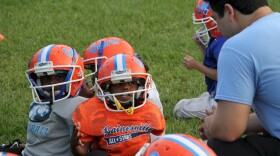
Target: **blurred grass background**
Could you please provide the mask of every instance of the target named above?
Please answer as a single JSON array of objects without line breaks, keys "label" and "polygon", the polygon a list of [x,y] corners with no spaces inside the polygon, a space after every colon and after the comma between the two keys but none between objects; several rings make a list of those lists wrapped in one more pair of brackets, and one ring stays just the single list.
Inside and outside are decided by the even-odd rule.
[{"label": "blurred grass background", "polygon": [[[182,62],[184,55],[188,54],[201,61],[203,59],[200,52],[191,38],[194,31],[199,27],[193,26],[191,16],[196,0],[117,0],[83,0],[79,1],[73,0],[0,0],[0,33],[6,36],[5,40],[0,41],[0,86],[0,144],[16,139],[26,140],[26,132],[29,109],[29,105],[32,100],[29,84],[25,74],[29,60],[40,48],[50,44],[65,44],[73,47],[82,55],[83,51],[94,41],[105,37],[114,36],[122,38],[129,42],[142,57],[149,67],[154,80],[160,93],[162,104],[163,102],[164,112],[167,123],[166,133],[187,133],[198,137],[198,133],[197,128],[199,124],[198,119],[184,120],[175,119],[172,114],[173,108],[180,99],[196,97],[206,90],[204,82],[204,76],[200,73],[196,71],[188,71],[183,67]],[[276,11],[280,11],[280,0],[270,0],[271,7]]]}]

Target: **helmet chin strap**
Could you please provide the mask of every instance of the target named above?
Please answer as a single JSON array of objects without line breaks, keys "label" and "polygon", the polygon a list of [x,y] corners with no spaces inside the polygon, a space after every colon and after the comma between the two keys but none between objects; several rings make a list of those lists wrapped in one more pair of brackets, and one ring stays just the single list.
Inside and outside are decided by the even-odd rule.
[{"label": "helmet chin strap", "polygon": [[[43,91],[44,94],[49,97],[53,95],[52,94],[46,91]],[[58,90],[54,92],[54,96],[58,95],[60,92],[60,90]]]},{"label": "helmet chin strap", "polygon": [[53,92],[55,93],[46,92],[48,91],[43,91],[44,94],[47,98],[48,96],[50,100],[50,104],[52,105],[54,101],[53,99],[53,95],[54,96],[56,100],[57,96],[64,96],[65,94],[65,92],[60,90],[56,90],[56,91]]},{"label": "helmet chin strap", "polygon": [[[53,105],[54,101],[53,98],[53,94],[46,91],[43,91],[44,94],[48,97],[49,97],[50,101],[50,105]],[[54,92],[54,96],[58,95],[60,92],[59,90],[58,90]]]},{"label": "helmet chin strap", "polygon": [[134,111],[134,107],[133,106],[128,108],[129,109],[126,109],[123,107],[122,106],[118,100],[116,100],[118,99],[114,97],[114,101],[117,102],[113,105],[117,107],[117,109],[122,110],[123,110],[129,115],[133,115]]},{"label": "helmet chin strap", "polygon": [[[119,100],[117,101],[123,104],[127,104],[127,105],[131,103],[132,103],[133,97],[130,97],[132,98],[126,101],[123,101]],[[115,99],[116,99],[116,98],[115,97]]]},{"label": "helmet chin strap", "polygon": [[[127,104],[128,105],[130,103],[132,103],[133,97],[130,97],[132,98],[126,101],[121,101],[119,100],[117,101],[123,104]],[[108,96],[108,99],[113,102],[115,101],[113,100],[117,99],[113,96]],[[111,94],[111,93],[107,91],[108,92],[104,92],[106,96],[106,94]]]}]

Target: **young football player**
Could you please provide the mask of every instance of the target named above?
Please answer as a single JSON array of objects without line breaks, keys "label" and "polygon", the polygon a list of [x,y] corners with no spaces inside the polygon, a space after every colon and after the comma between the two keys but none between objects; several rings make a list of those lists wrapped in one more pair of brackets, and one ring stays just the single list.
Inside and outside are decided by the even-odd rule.
[{"label": "young football player", "polygon": [[184,57],[183,62],[184,66],[189,70],[195,69],[205,75],[205,81],[207,88],[207,92],[202,93],[198,98],[187,99],[183,99],[178,102],[174,108],[173,112],[176,117],[185,118],[202,117],[206,116],[205,110],[213,111],[217,104],[214,98],[216,92],[217,78],[217,66],[219,53],[221,48],[226,40],[218,30],[216,22],[211,16],[211,9],[209,3],[205,2],[202,0],[198,0],[194,9],[193,18],[193,23],[198,25],[202,25],[201,29],[196,30],[194,35],[192,37],[194,41],[198,46],[204,58],[203,64],[202,64],[196,60],[191,56],[187,55]]},{"label": "young football player", "polygon": [[101,65],[109,58],[117,54],[121,54],[121,53],[129,55],[134,55],[134,50],[130,44],[126,41],[120,38],[114,37],[109,37],[107,38],[103,38],[96,41],[90,44],[84,52],[83,55],[83,60],[85,68],[87,73],[85,77],[86,77],[86,84],[80,93],[80,95],[89,98],[93,97],[95,95],[94,88],[95,81],[97,77],[98,71]]},{"label": "young football player", "polygon": [[151,90],[151,75],[147,73],[143,63],[136,56],[122,54],[118,54],[106,60],[103,65],[99,68],[98,77],[96,84],[97,93],[97,97],[91,98],[77,107],[73,114],[73,119],[76,124],[76,131],[73,133],[71,146],[72,150],[75,155],[83,155],[88,153],[89,149],[105,151],[107,155],[113,155],[120,156],[124,155],[129,156],[135,155],[140,148],[146,143],[150,142],[151,138],[150,133],[157,135],[161,135],[165,129],[165,120],[162,114],[156,105],[147,100],[148,90]]},{"label": "young football player", "polygon": [[85,98],[77,96],[84,82],[84,68],[82,60],[76,50],[66,45],[58,44],[52,44],[40,49],[31,59],[28,65],[29,70],[26,73],[28,79],[30,83],[30,87],[32,91],[33,100],[30,106],[29,117],[27,129],[27,141],[24,149],[21,154],[24,156],[37,155],[54,155],[67,156],[72,155],[70,144],[70,139],[73,129],[72,113],[79,104],[86,100]]},{"label": "young football player", "polygon": [[[85,68],[89,73],[86,76],[87,81],[86,85],[79,95],[89,98],[94,96],[94,90],[93,88],[95,80],[96,80],[98,71],[102,64],[108,59],[113,56],[117,54],[124,54],[137,56],[142,62],[141,57],[136,53],[135,52],[133,48],[128,42],[123,39],[116,37],[110,37],[106,38],[103,38],[94,42],[89,46],[87,48],[84,52],[83,55],[83,60]],[[151,81],[153,87],[152,90],[149,90],[148,93],[149,94],[148,99],[151,102],[157,105],[163,114],[163,107],[160,98],[159,93],[154,82],[155,81]],[[144,63],[147,73],[149,68]]]}]

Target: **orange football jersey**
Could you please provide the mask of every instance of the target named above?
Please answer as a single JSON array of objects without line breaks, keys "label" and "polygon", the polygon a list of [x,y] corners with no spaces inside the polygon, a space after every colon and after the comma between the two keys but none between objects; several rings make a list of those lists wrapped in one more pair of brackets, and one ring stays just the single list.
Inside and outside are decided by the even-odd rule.
[{"label": "orange football jersey", "polygon": [[144,106],[138,109],[134,110],[133,115],[129,115],[124,112],[112,112],[107,110],[104,105],[102,101],[97,98],[91,98],[78,106],[78,107],[73,114],[73,119],[74,123],[81,122],[81,132],[84,136],[80,139],[84,142],[95,142],[96,145],[92,148],[106,151],[107,155],[124,156],[135,155],[140,148],[144,145],[144,143],[150,142],[150,133],[153,133],[155,135],[160,135],[164,132],[165,128],[165,119],[160,111],[157,106],[148,101],[146,103]]}]

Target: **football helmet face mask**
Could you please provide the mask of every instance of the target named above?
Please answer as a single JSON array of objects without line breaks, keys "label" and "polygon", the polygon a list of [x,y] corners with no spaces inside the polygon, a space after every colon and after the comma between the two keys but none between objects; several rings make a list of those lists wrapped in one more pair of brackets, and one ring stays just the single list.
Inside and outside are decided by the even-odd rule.
[{"label": "football helmet face mask", "polygon": [[195,24],[203,25],[198,30],[197,29],[195,34],[197,39],[198,38],[199,39],[201,43],[205,45],[209,43],[210,38],[209,34],[212,36],[210,37],[216,38],[220,36],[221,36],[221,34],[218,30],[216,21],[211,17],[212,13],[212,11],[209,3],[202,0],[198,0],[194,9],[194,13],[192,15],[194,25]]},{"label": "football helmet face mask", "polygon": [[[136,56],[122,54],[118,54],[106,60],[99,70],[98,74],[98,78],[96,82],[96,89],[97,97],[103,101],[105,106],[109,111],[118,112],[122,112],[124,111],[130,115],[132,115],[134,110],[139,108],[143,106],[146,102],[147,97],[147,93],[151,88],[150,82],[152,81],[151,75],[146,72],[144,65]],[[122,83],[137,84],[136,90],[114,93],[110,92],[111,85],[122,84]],[[126,97],[128,96],[132,97],[131,100],[123,101],[118,97],[122,96]]]},{"label": "football helmet face mask", "polygon": [[[64,45],[57,45],[53,44],[45,47],[41,49],[34,55],[30,61],[28,66],[29,70],[26,71],[26,75],[30,83],[30,87],[32,91],[33,101],[42,104],[46,104],[52,102],[56,102],[67,98],[71,96],[73,97],[78,94],[84,82],[84,76],[83,74],[84,70],[84,66],[81,58],[74,48]],[[66,78],[60,82],[58,81],[54,82],[49,82],[49,84],[43,83],[43,79],[47,79],[47,77],[55,76],[59,75]],[[44,80],[45,83],[47,80]]]},{"label": "football helmet face mask", "polygon": [[181,134],[168,134],[160,137],[151,143],[144,153],[143,156],[171,156],[169,155],[176,156],[183,156],[181,155],[188,156],[216,156],[216,155],[207,145],[195,138],[189,135]]},{"label": "football helmet face mask", "polygon": [[109,58],[117,54],[121,54],[121,53],[129,55],[134,55],[134,50],[130,44],[126,41],[120,38],[116,37],[110,37],[106,38],[103,38],[94,42],[84,51],[83,56],[83,61],[86,69],[90,70],[90,73],[85,75],[88,86],[93,87],[93,84],[92,84],[95,80],[95,78],[91,78],[95,75],[96,76],[98,70],[103,63]]}]

